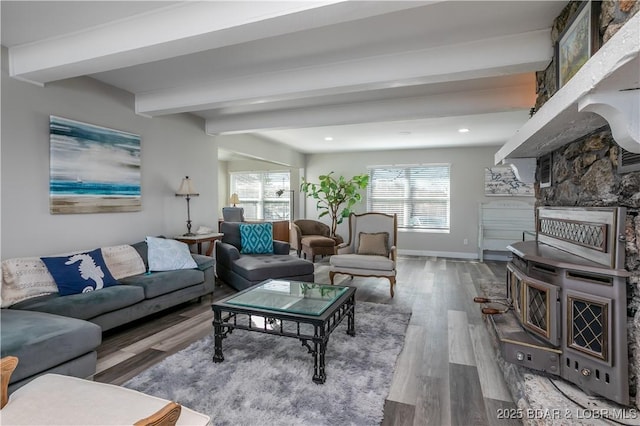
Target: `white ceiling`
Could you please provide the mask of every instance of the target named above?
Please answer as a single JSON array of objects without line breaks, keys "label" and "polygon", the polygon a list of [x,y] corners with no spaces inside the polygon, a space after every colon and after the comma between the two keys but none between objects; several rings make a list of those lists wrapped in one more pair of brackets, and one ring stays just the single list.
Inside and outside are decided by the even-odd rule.
[{"label": "white ceiling", "polygon": [[[457,146],[501,145],[522,126],[535,102],[535,71],[545,69],[554,53],[550,40],[550,24],[567,2],[561,1],[223,1],[187,2],[133,1],[1,1],[1,43],[9,49],[9,67],[11,76],[40,85],[83,74],[135,94],[136,112],[150,117],[187,111],[205,119],[207,134],[251,133],[291,146],[304,153]],[[471,131],[458,133],[463,126]]]}]

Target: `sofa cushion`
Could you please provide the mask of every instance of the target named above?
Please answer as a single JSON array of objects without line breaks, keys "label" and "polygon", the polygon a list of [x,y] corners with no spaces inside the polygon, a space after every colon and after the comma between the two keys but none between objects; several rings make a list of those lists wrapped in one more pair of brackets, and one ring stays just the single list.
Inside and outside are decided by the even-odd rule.
[{"label": "sofa cushion", "polygon": [[135,276],[123,278],[120,283],[143,289],[145,298],[149,299],[181,289],[202,283],[204,280],[204,272],[198,269],[154,272],[147,274],[143,274]]},{"label": "sofa cushion", "polygon": [[311,262],[288,255],[273,255],[263,254],[261,255],[242,255],[239,259],[232,263],[232,271],[250,281],[259,281],[271,278],[279,278],[293,276],[314,274],[314,266]]},{"label": "sofa cushion", "polygon": [[11,308],[43,312],[81,319],[88,320],[104,313],[113,311],[138,303],[144,299],[144,292],[141,288],[123,285],[119,285],[106,288],[98,291],[65,296],[54,295],[44,296],[27,300],[14,305]]},{"label": "sofa cushion", "polygon": [[58,289],[54,280],[44,263],[39,257],[24,257],[22,258],[15,258],[2,261],[2,284],[0,290],[1,307],[4,308],[25,300],[36,297],[50,294],[57,293]]},{"label": "sofa cushion", "polygon": [[241,236],[241,254],[268,254],[273,253],[273,225],[269,221],[264,223],[254,224],[249,224],[241,223],[239,227]]},{"label": "sofa cushion", "polygon": [[210,268],[215,266],[215,259],[212,257],[203,255],[193,254],[192,255],[192,256],[196,263],[199,270],[203,271]]},{"label": "sofa cushion", "polygon": [[197,264],[193,259],[187,244],[176,240],[170,239],[151,237],[147,237],[146,240],[148,248],[148,259],[149,271],[168,271],[184,269],[190,269],[197,268]]},{"label": "sofa cushion", "polygon": [[102,247],[102,255],[107,266],[114,278],[118,280],[124,277],[131,276],[143,273],[146,271],[146,267],[140,255],[136,249],[130,245],[120,245],[118,246]]},{"label": "sofa cushion", "polygon": [[89,252],[78,253],[71,255],[55,257],[40,257],[55,280],[58,290],[59,295],[63,296],[98,290],[111,286],[118,285],[118,281],[112,276],[104,261],[102,254],[101,249],[96,249]]},{"label": "sofa cushion", "polygon": [[145,267],[145,271],[148,270],[148,247],[146,241],[141,241],[131,245],[138,253],[140,256],[142,260]]},{"label": "sofa cushion", "polygon": [[95,324],[89,322],[66,317],[39,312],[34,312],[11,309],[2,309],[0,316],[0,326],[2,333],[1,357],[12,355],[19,358],[19,363],[11,378],[13,383],[81,356],[96,349],[101,342],[102,329]]},{"label": "sofa cushion", "polygon": [[330,264],[335,267],[342,268],[348,268],[365,269],[383,271],[394,271],[395,264],[392,260],[385,256],[371,255],[347,254],[341,254],[330,257]]}]

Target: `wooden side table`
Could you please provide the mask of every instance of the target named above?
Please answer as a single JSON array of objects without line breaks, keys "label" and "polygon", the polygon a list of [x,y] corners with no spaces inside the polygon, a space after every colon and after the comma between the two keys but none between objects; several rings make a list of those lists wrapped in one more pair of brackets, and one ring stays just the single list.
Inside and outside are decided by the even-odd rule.
[{"label": "wooden side table", "polygon": [[202,243],[209,242],[209,245],[205,254],[207,256],[212,256],[215,242],[223,237],[224,233],[212,233],[208,234],[199,234],[192,236],[178,236],[174,237],[175,240],[183,242],[189,245],[197,244],[197,253],[202,255]]}]

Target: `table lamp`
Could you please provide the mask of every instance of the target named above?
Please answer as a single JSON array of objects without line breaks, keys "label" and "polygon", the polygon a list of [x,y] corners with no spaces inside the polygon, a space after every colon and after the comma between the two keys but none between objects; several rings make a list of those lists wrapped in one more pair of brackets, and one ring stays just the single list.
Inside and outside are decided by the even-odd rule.
[{"label": "table lamp", "polygon": [[175,195],[180,196],[186,197],[187,207],[187,228],[188,232],[182,235],[187,236],[194,236],[195,234],[191,232],[190,206],[190,201],[191,197],[199,196],[199,193],[196,192],[193,187],[192,181],[189,176],[185,176],[182,181],[180,187]]}]

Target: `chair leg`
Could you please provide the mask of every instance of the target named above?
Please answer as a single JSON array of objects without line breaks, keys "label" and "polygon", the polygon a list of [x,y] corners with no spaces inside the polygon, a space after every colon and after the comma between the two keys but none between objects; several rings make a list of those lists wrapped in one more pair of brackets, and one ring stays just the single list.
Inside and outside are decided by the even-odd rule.
[{"label": "chair leg", "polygon": [[297,255],[299,259],[301,256],[301,250],[299,250],[301,249],[297,250]]},{"label": "chair leg", "polygon": [[394,288],[396,281],[395,277],[388,277],[388,278],[390,282],[390,294],[393,299],[394,296]]},{"label": "chair leg", "polygon": [[334,271],[330,271],[329,273],[330,283],[332,285],[334,285],[334,279],[335,273]]},{"label": "chair leg", "polygon": [[19,361],[17,357],[12,356],[8,356],[0,359],[0,376],[1,380],[0,393],[0,408],[2,408],[7,404],[8,400],[8,387],[11,375],[17,366]]}]

